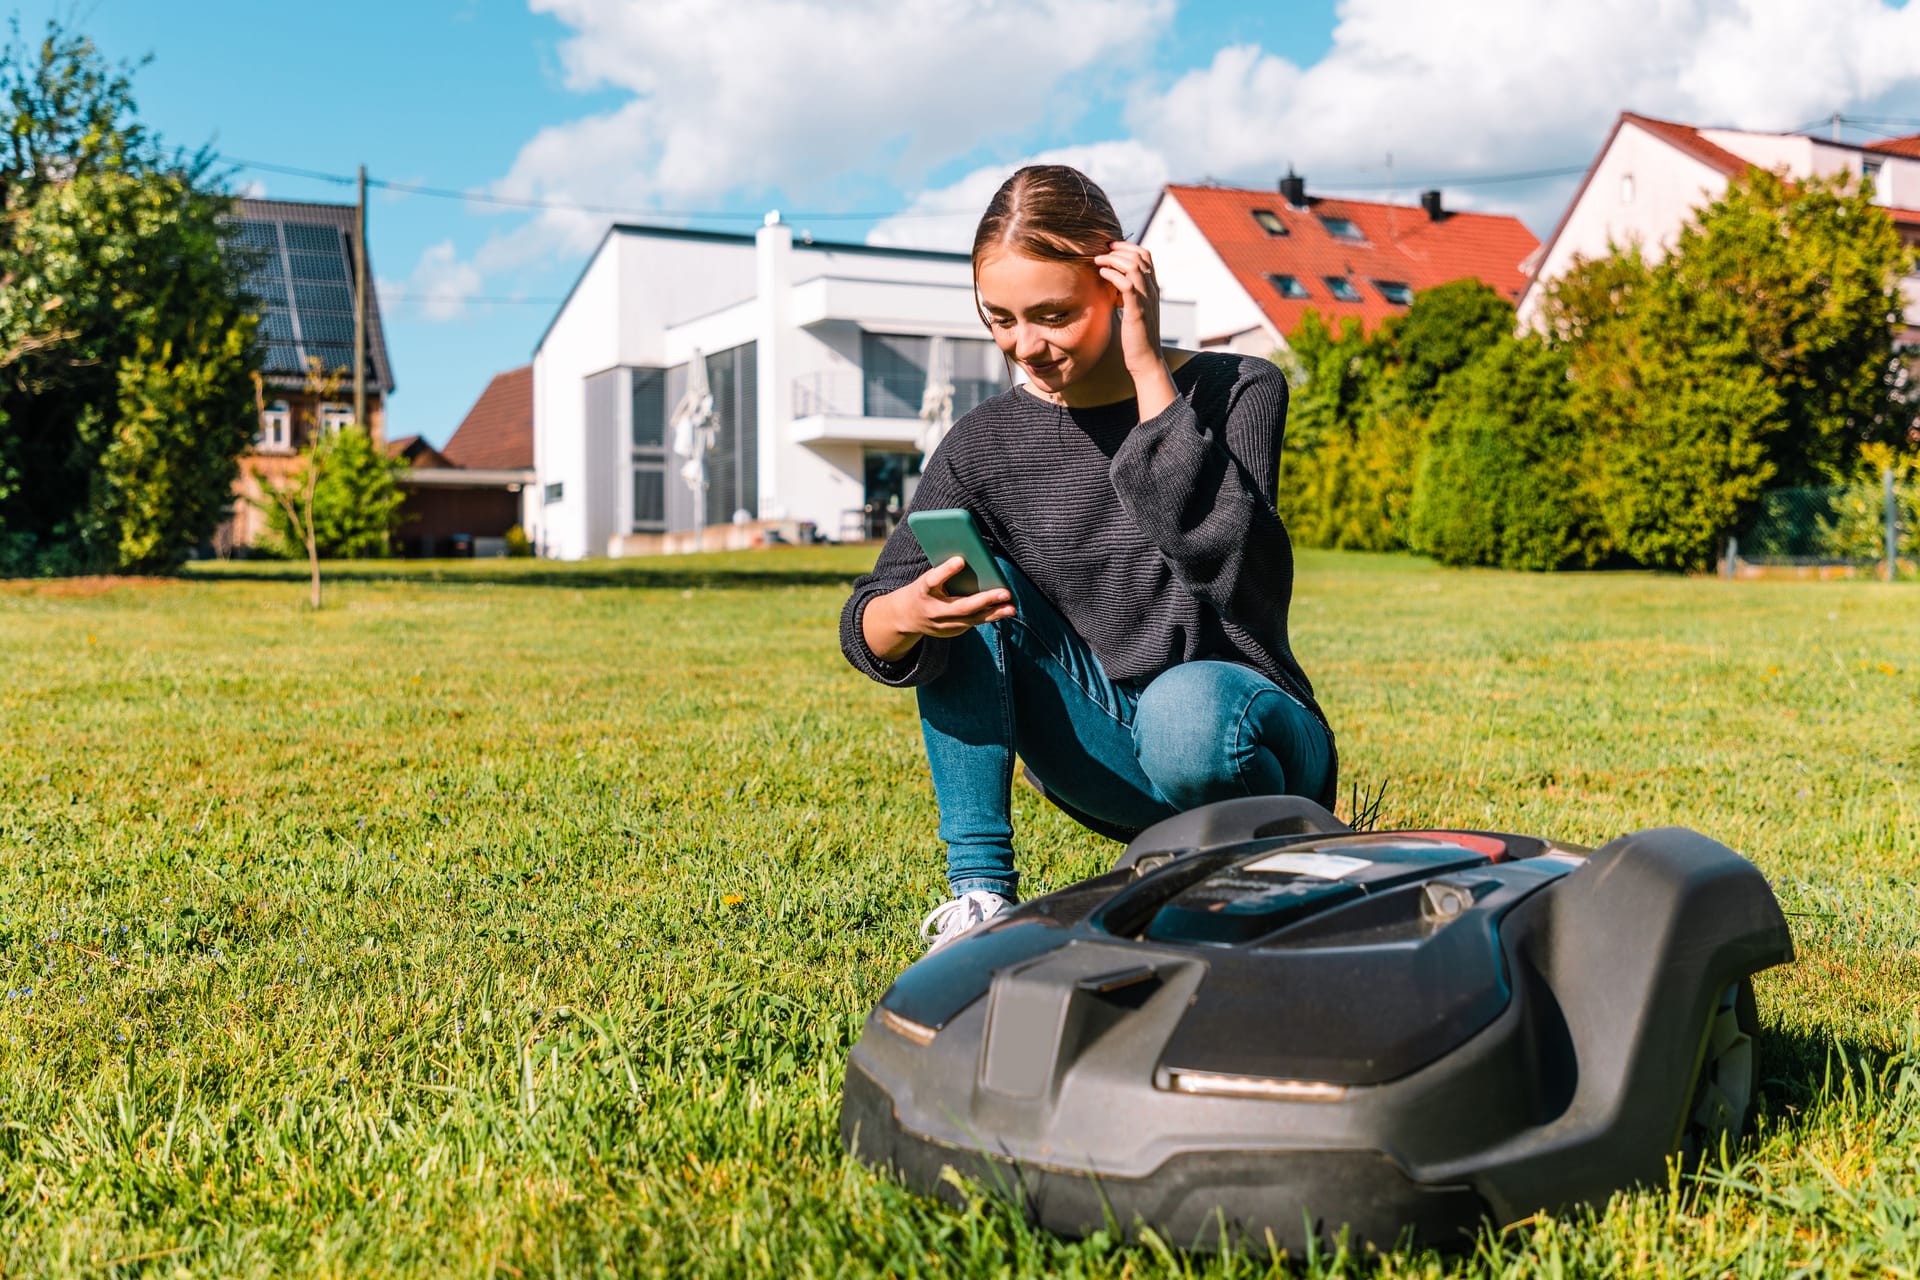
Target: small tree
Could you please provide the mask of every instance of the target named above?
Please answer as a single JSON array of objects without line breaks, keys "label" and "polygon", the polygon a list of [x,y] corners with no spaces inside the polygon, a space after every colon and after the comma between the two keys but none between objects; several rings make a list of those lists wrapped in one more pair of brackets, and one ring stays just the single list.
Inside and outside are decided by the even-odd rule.
[{"label": "small tree", "polygon": [[[280,482],[261,476],[262,497],[255,503],[265,514],[268,528],[263,548],[289,559],[307,558],[311,573],[311,606],[321,607],[321,558],[373,558],[389,554],[404,498],[397,479],[407,464],[384,453],[367,430],[354,423],[329,432],[315,419],[307,422],[307,439],[297,471]],[[315,360],[310,366],[306,389],[316,401],[337,396],[341,372],[327,373]]]}]

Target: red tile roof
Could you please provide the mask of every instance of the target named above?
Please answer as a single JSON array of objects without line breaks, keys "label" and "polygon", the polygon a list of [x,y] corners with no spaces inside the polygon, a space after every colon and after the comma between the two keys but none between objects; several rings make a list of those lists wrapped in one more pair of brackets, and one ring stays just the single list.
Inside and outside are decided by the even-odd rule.
[{"label": "red tile roof", "polygon": [[[1512,216],[1452,211],[1433,221],[1420,207],[1308,196],[1308,208],[1293,209],[1279,193],[1201,186],[1168,186],[1166,194],[1178,200],[1242,286],[1283,336],[1296,330],[1308,310],[1315,310],[1335,326],[1354,317],[1368,330],[1406,307],[1388,301],[1375,282],[1401,283],[1416,291],[1464,278],[1478,278],[1513,300],[1529,279],[1519,265],[1539,244],[1525,226]],[[1292,275],[1309,290],[1308,298],[1284,298],[1267,278],[1269,274]],[[1363,236],[1361,243],[1334,236],[1320,220],[1331,217],[1349,219]],[[1326,277],[1345,277],[1360,294],[1359,301],[1344,302],[1332,297]],[[1270,210],[1288,230],[1285,236],[1270,235],[1253,217],[1254,210]],[[1201,334],[1202,341],[1222,335]]]},{"label": "red tile roof", "polygon": [[421,436],[414,434],[387,441],[385,445],[386,452],[391,456],[405,461],[412,467],[444,467],[450,465],[445,456],[424,440]]},{"label": "red tile roof", "polygon": [[1866,150],[1910,158],[1920,158],[1920,134],[1884,140],[1866,144]]},{"label": "red tile roof", "polygon": [[441,452],[457,466],[474,469],[525,469],[533,467],[533,420],[532,367],[527,365],[495,375]]}]

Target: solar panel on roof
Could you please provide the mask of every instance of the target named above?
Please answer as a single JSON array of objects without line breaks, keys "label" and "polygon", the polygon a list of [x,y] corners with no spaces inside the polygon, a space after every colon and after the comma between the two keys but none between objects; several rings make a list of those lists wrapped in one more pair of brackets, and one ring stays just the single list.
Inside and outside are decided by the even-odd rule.
[{"label": "solar panel on roof", "polygon": [[285,235],[288,249],[295,252],[311,252],[341,254],[344,250],[341,232],[333,226],[292,222],[281,223],[281,228]]},{"label": "solar panel on roof", "polygon": [[261,249],[278,249],[279,243],[276,224],[268,221],[242,220],[233,224],[231,238],[234,243]]},{"label": "solar panel on roof", "polygon": [[308,343],[352,343],[353,327],[352,316],[329,312],[310,312],[303,309],[300,314],[302,339]]},{"label": "solar panel on roof", "polygon": [[293,277],[297,279],[345,283],[348,279],[347,262],[342,253],[325,254],[306,252],[290,252],[288,256]]},{"label": "solar panel on roof", "polygon": [[296,375],[305,371],[297,348],[290,344],[271,343],[266,347],[263,358],[262,371],[269,374]]},{"label": "solar panel on roof", "polygon": [[291,342],[294,336],[291,315],[283,308],[270,306],[262,309],[260,332],[263,339],[269,342]]},{"label": "solar panel on roof", "polygon": [[334,373],[344,370],[351,370],[353,363],[352,346],[322,345],[307,344],[304,349],[307,357],[320,360],[322,373]]},{"label": "solar panel on roof", "polygon": [[352,289],[344,284],[330,284],[296,280],[293,284],[295,301],[301,311],[333,311],[351,313],[353,309]]}]

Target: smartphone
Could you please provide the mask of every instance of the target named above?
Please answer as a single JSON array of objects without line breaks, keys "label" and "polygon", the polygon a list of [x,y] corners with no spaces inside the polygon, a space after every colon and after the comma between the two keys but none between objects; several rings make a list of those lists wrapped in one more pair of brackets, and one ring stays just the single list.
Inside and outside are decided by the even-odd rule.
[{"label": "smartphone", "polygon": [[970,514],[966,509],[939,509],[911,512],[907,518],[908,527],[925,552],[930,564],[938,565],[958,554],[966,560],[966,566],[949,580],[944,589],[950,597],[972,595],[984,590],[1009,589]]}]

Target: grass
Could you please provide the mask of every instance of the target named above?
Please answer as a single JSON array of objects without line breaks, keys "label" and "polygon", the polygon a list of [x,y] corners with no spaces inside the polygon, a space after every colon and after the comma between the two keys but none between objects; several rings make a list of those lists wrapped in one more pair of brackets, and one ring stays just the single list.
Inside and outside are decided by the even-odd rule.
[{"label": "grass", "polygon": [[[1640,827],[1682,822],[1741,848],[1773,878],[1796,931],[1799,963],[1761,978],[1763,1099],[1759,1131],[1701,1177],[1621,1195],[1597,1214],[1524,1222],[1451,1261],[1416,1252],[1293,1260],[1179,1255],[1157,1240],[1058,1242],[989,1201],[954,1210],[921,1199],[847,1161],[836,1135],[840,1072],[866,1010],[917,950],[913,925],[942,895],[941,857],[911,697],[865,683],[837,654],[836,610],[871,553],[825,548],[621,563],[336,566],[323,612],[307,611],[300,567],[212,566],[177,582],[0,584],[0,1274],[912,1275],[1617,1274],[1915,1274],[1920,1252],[1920,600],[1903,586],[1445,572],[1399,557],[1305,556],[1294,610],[1296,644],[1339,729],[1347,780],[1379,801],[1381,825],[1482,824],[1594,842]],[[1023,789],[1015,799],[1028,887],[1037,892],[1103,869],[1116,847],[1071,826]]]}]

